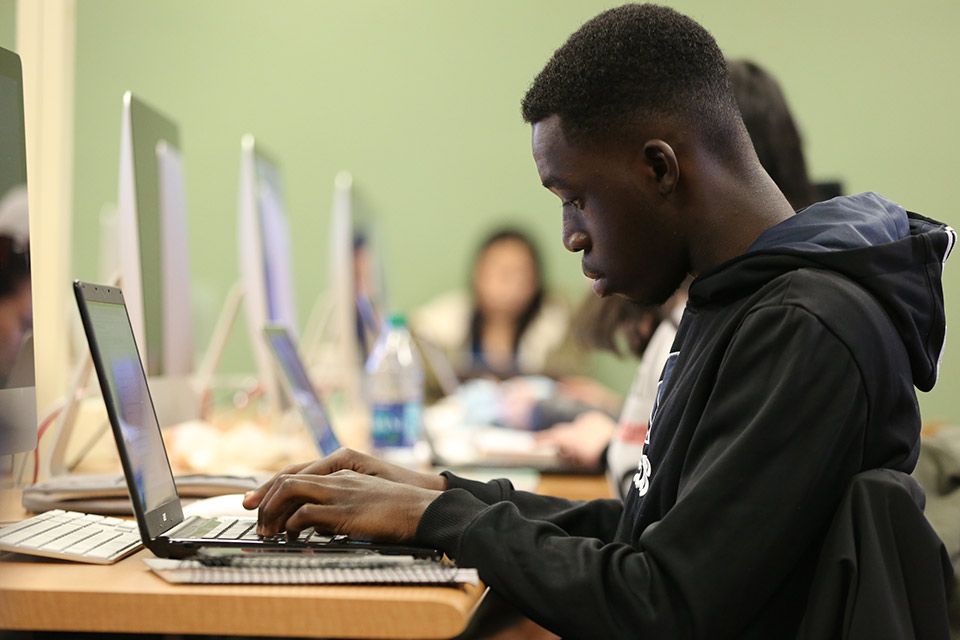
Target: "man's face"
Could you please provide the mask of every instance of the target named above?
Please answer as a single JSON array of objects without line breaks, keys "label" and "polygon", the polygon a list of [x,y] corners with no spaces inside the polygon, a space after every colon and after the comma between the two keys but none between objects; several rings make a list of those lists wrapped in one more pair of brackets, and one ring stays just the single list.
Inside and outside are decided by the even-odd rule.
[{"label": "man's face", "polygon": [[616,294],[641,304],[662,304],[679,286],[688,271],[682,228],[676,211],[660,193],[656,172],[644,159],[643,146],[605,145],[589,148],[568,144],[556,115],[533,125],[533,154],[542,183],[563,202],[563,245],[572,252],[582,252],[582,270],[594,283],[594,291],[601,296]]}]

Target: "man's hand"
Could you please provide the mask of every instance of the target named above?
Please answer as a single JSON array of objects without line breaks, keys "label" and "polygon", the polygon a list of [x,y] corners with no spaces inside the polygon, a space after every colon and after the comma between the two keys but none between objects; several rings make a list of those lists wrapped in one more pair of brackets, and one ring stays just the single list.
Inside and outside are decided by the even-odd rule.
[{"label": "man's hand", "polygon": [[353,539],[372,541],[409,542],[413,540],[419,520],[428,506],[441,492],[348,470],[341,470],[325,475],[296,474],[280,476],[270,487],[260,503],[258,529],[260,535],[271,536],[285,531],[292,538],[311,526],[324,533],[344,534]]},{"label": "man's hand", "polygon": [[287,467],[258,489],[248,492],[244,498],[243,505],[246,509],[254,509],[260,506],[268,492],[281,480],[295,474],[327,475],[343,470],[350,470],[364,475],[375,476],[399,483],[436,491],[443,491],[446,487],[446,478],[437,474],[420,473],[385,462],[377,458],[348,449],[340,449],[329,456],[312,462],[301,463]]}]

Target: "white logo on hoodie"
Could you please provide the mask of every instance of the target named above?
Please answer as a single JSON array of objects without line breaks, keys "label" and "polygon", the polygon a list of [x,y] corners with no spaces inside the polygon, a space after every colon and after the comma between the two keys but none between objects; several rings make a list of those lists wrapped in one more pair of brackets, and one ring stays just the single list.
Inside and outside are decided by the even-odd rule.
[{"label": "white logo on hoodie", "polygon": [[654,426],[655,419],[661,400],[664,389],[679,356],[679,352],[671,352],[664,365],[663,372],[659,381],[657,391],[644,441],[643,453],[639,462],[637,471],[633,478],[633,484],[637,489],[640,497],[644,497],[649,489],[652,466],[647,453],[650,441],[650,434]]}]

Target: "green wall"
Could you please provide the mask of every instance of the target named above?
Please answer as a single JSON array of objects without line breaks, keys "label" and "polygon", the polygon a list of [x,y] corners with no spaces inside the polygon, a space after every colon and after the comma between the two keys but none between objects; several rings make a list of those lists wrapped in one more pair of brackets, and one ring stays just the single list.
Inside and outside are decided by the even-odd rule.
[{"label": "green wall", "polygon": [[[562,250],[558,201],[540,186],[529,151],[529,130],[519,117],[519,101],[530,81],[557,46],[584,21],[611,2],[489,0],[483,3],[432,1],[177,1],[77,0],[77,36],[74,264],[77,277],[97,278],[98,216],[105,203],[115,202],[121,92],[130,89],[179,121],[187,171],[191,267],[198,343],[205,344],[224,296],[238,274],[235,224],[240,135],[252,131],[281,161],[286,183],[301,320],[326,283],[326,237],[334,173],[348,168],[381,220],[393,306],[406,311],[466,280],[466,265],[478,236],[498,221],[519,221],[541,239],[551,285],[574,297],[586,290],[577,259]],[[960,98],[960,4],[952,0],[878,3],[859,0],[801,2],[678,0],[672,4],[710,28],[728,56],[754,58],[779,77],[804,132],[811,170],[815,179],[842,178],[849,193],[873,189],[919,212],[960,226],[953,199],[960,135],[955,119]],[[946,356],[940,388],[921,398],[925,416],[960,420],[960,345]],[[243,327],[237,327],[222,370],[251,370]],[[599,376],[625,389],[633,367],[607,358],[598,367]],[[947,274],[948,314],[960,319],[960,273],[954,264]]]},{"label": "green wall", "polygon": [[9,50],[16,50],[16,0],[0,0],[0,46]]}]

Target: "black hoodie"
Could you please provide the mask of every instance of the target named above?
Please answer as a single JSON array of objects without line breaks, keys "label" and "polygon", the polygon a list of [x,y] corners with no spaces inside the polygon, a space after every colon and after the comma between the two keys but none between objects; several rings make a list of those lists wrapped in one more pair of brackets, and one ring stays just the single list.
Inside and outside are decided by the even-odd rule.
[{"label": "black hoodie", "polygon": [[748,252],[695,279],[671,355],[664,370],[644,452],[625,504],[614,500],[573,502],[515,491],[506,480],[481,485],[448,474],[448,488],[425,512],[416,531],[419,542],[440,548],[464,566],[477,567],[483,581],[535,621],[566,638],[793,638],[804,610],[813,568],[827,525],[852,476],[872,467],[912,471],[919,451],[920,418],[914,387],[927,391],[934,386],[946,332],[940,272],[957,236],[949,227],[910,213],[872,193],[816,204],[762,234]]}]

